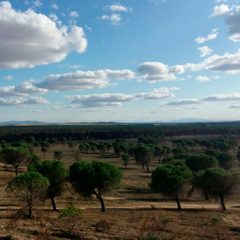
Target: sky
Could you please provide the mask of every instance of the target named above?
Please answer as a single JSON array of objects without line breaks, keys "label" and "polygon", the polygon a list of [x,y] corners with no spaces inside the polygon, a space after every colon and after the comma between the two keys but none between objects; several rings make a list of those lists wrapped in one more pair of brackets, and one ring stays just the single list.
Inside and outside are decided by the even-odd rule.
[{"label": "sky", "polygon": [[92,0],[70,0],[66,1],[54,0],[13,0],[0,2],[0,121],[25,120],[52,122],[97,122],[101,121],[130,122],[155,122],[201,120],[217,121],[228,120],[240,120],[240,0]]}]

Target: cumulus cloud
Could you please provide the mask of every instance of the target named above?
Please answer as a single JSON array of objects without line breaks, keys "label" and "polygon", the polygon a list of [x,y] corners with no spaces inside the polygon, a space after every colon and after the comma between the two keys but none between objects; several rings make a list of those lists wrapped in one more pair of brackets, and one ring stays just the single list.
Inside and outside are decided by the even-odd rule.
[{"label": "cumulus cloud", "polygon": [[160,99],[171,98],[175,97],[174,92],[178,90],[179,90],[179,88],[173,87],[169,88],[165,87],[161,88],[155,89],[154,90],[150,92],[140,93],[135,95],[136,98],[141,98],[147,100],[155,100]]},{"label": "cumulus cloud", "polygon": [[42,94],[47,92],[48,90],[40,88],[39,88],[35,86],[30,82],[24,82],[17,86],[12,86],[0,87],[0,97],[4,97],[21,96],[26,96],[30,94]]},{"label": "cumulus cloud", "polygon": [[240,40],[240,28],[239,24],[240,20],[240,5],[234,5],[230,6],[227,4],[223,4],[215,6],[213,13],[213,16],[220,16],[224,17],[225,22],[227,26],[229,35],[229,39],[234,42],[239,42]]},{"label": "cumulus cloud", "polygon": [[215,54],[210,56],[210,57],[205,58],[201,63],[194,64],[196,63],[188,63],[183,65],[184,69],[186,70],[195,71],[210,70],[214,71],[223,72],[230,74],[235,74],[239,73],[240,65],[240,50],[236,51],[238,52],[232,53],[226,53],[222,55]]},{"label": "cumulus cloud", "polygon": [[7,97],[18,96],[22,96],[25,94],[21,93],[15,91],[15,87],[13,86],[7,86],[5,87],[0,87],[0,97]]},{"label": "cumulus cloud", "polygon": [[231,11],[229,5],[225,4],[223,4],[215,6],[213,11],[212,16],[221,16],[225,15]]},{"label": "cumulus cloud", "polygon": [[94,107],[113,106],[121,106],[122,102],[127,102],[132,100],[136,97],[134,96],[120,93],[114,94],[104,93],[106,94],[101,94],[85,95],[81,95],[73,97],[72,104],[78,104],[83,107]]},{"label": "cumulus cloud", "polygon": [[120,24],[121,20],[122,22],[122,18],[120,14],[112,13],[114,14],[108,15],[103,15],[99,18],[102,20],[109,21],[114,25],[116,25]]},{"label": "cumulus cloud", "polygon": [[239,5],[234,8],[233,9],[230,13],[225,16],[225,21],[227,25],[228,29],[229,37],[230,40],[234,42],[240,42],[240,28],[239,24],[240,20],[240,5]]},{"label": "cumulus cloud", "polygon": [[110,10],[110,11],[115,12],[126,12],[131,11],[131,8],[129,8],[123,5],[119,4],[114,4],[108,7]]},{"label": "cumulus cloud", "polygon": [[117,70],[105,69],[104,71],[109,79],[115,79],[126,80],[130,80],[135,78],[135,73],[133,71],[129,70],[125,69],[127,70]]},{"label": "cumulus cloud", "polygon": [[63,74],[52,74],[47,77],[47,79],[39,83],[35,84],[36,87],[45,89],[61,91],[77,90],[94,89],[106,87],[108,84],[110,79],[117,80],[122,80],[122,79],[126,80],[134,78],[135,74],[129,70],[117,70],[105,69],[107,70],[87,71],[79,71],[71,72]]},{"label": "cumulus cloud", "polygon": [[25,97],[13,98],[4,98],[0,97],[0,106],[11,106],[28,105],[45,104],[49,102],[47,100],[42,98],[43,97],[36,96],[32,96],[34,97],[30,97],[24,98]]},{"label": "cumulus cloud", "polygon": [[197,81],[202,82],[209,82],[210,80],[210,78],[206,76],[197,76],[196,79]]},{"label": "cumulus cloud", "polygon": [[71,11],[69,14],[70,17],[74,18],[78,18],[79,16],[78,12],[76,11]]},{"label": "cumulus cloud", "polygon": [[41,88],[40,88],[34,85],[34,82],[32,82],[26,81],[19,85],[15,87],[14,86],[14,91],[19,93],[30,94],[43,94],[47,92],[49,90]]},{"label": "cumulus cloud", "polygon": [[35,11],[30,9],[24,12],[13,9],[10,2],[4,1],[0,3],[0,54],[0,68],[5,69],[29,68],[34,66],[62,61],[67,55],[73,51],[77,51],[79,53],[83,53],[87,47],[87,40],[82,28],[77,26],[73,26],[69,28],[65,26],[58,27],[55,21],[51,20],[50,18],[43,14],[36,13]]},{"label": "cumulus cloud", "polygon": [[3,76],[3,80],[8,81],[9,81],[13,80],[13,76],[9,75],[5,75],[7,76]]},{"label": "cumulus cloud", "polygon": [[120,106],[125,102],[129,102],[135,100],[154,100],[165,99],[174,97],[174,96],[173,92],[179,90],[178,88],[173,87],[171,88],[161,88],[155,89],[149,92],[144,92],[136,94],[111,93],[96,94],[86,95],[79,95],[71,97],[72,101],[71,103],[73,104],[77,104],[84,108],[95,107],[116,106]]},{"label": "cumulus cloud", "polygon": [[216,39],[218,37],[218,33],[219,34],[217,29],[213,29],[210,34],[209,33],[206,37],[202,37],[202,36],[196,38],[195,41],[196,43],[201,44],[202,44],[209,41]]},{"label": "cumulus cloud", "polygon": [[202,103],[202,101],[198,99],[182,99],[174,101],[173,101],[166,104],[166,105],[173,106],[189,105],[192,105]]},{"label": "cumulus cloud", "polygon": [[38,8],[38,7],[42,7],[43,6],[43,2],[42,4],[41,0],[34,0],[33,3],[33,7]]},{"label": "cumulus cloud", "polygon": [[179,73],[183,73],[185,71],[184,66],[180,65],[178,65],[170,67],[167,65],[160,62],[145,62],[142,64],[138,66],[137,71],[141,79],[146,80],[152,83],[160,81],[171,81],[176,79],[176,78],[175,74]]},{"label": "cumulus cloud", "polygon": [[52,9],[58,10],[59,8],[57,4],[56,3],[52,3],[54,4],[51,4],[51,8],[54,8]]},{"label": "cumulus cloud", "polygon": [[199,50],[201,54],[200,57],[205,57],[209,55],[212,55],[210,54],[214,51],[212,49],[207,46],[201,46],[203,47],[199,47],[198,50]]},{"label": "cumulus cloud", "polygon": [[234,92],[236,93],[226,94],[217,94],[206,97],[201,100],[207,102],[223,101],[229,101],[240,100],[240,93],[238,92]]},{"label": "cumulus cloud", "polygon": [[205,97],[201,98],[185,99],[180,99],[175,101],[169,102],[165,105],[172,106],[178,106],[183,105],[181,106],[188,105],[193,105],[205,103],[218,102],[225,102],[240,101],[240,92],[232,92],[234,93],[226,94],[215,94]]}]

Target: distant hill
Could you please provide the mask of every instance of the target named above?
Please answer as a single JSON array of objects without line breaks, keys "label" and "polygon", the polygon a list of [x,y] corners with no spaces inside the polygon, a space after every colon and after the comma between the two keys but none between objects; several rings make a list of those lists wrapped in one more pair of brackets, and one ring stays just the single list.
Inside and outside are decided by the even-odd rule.
[{"label": "distant hill", "polygon": [[38,121],[16,121],[12,120],[14,121],[8,121],[0,122],[0,126],[30,126],[35,125],[33,126],[42,125],[49,125],[49,123],[46,123]]}]

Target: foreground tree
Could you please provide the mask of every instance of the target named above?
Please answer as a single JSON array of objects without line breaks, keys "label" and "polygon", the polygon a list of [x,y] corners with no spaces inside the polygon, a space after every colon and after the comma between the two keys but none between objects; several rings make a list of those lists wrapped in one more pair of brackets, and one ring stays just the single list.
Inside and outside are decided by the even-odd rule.
[{"label": "foreground tree", "polygon": [[76,190],[80,193],[85,196],[89,196],[92,194],[94,194],[101,204],[101,208],[102,212],[105,212],[105,206],[104,201],[102,195],[105,192],[118,187],[121,179],[122,175],[121,171],[116,167],[110,164],[101,162],[94,162],[90,163],[82,162],[76,162],[70,166],[70,170],[69,177],[70,181]]},{"label": "foreground tree", "polygon": [[38,172],[48,179],[49,183],[49,185],[47,191],[47,197],[50,198],[54,212],[55,211],[57,210],[55,199],[55,197],[56,197],[61,195],[63,191],[64,183],[66,181],[67,175],[67,171],[64,167],[64,166],[63,162],[59,161],[45,161],[43,162],[30,165],[29,170],[30,171],[36,171]]},{"label": "foreground tree", "polygon": [[49,182],[47,178],[36,172],[28,172],[26,173],[20,174],[14,178],[14,179],[9,182],[7,190],[15,193],[17,197],[19,197],[26,204],[28,211],[27,215],[30,219],[32,216],[32,211],[33,207],[37,201],[44,197],[48,188],[49,184]]},{"label": "foreground tree", "polygon": [[152,174],[151,189],[156,192],[162,193],[164,195],[172,198],[176,200],[178,210],[181,210],[181,204],[179,199],[179,195],[182,190],[183,187],[186,182],[191,179],[192,175],[190,170],[183,164],[179,163],[175,163],[177,164],[165,164],[158,167],[152,172]]},{"label": "foreground tree", "polygon": [[31,163],[33,155],[29,150],[28,148],[22,147],[6,147],[8,148],[4,148],[1,152],[1,157],[6,164],[9,164],[13,166],[14,168],[16,176],[17,175],[19,171],[20,167],[21,167],[29,163]]},{"label": "foreground tree", "polygon": [[205,195],[211,196],[215,198],[219,198],[222,209],[224,212],[226,209],[225,202],[225,198],[230,194],[237,185],[239,182],[239,176],[223,169],[217,168],[210,168],[203,171],[202,171],[195,176],[195,186],[200,189],[203,193]]}]

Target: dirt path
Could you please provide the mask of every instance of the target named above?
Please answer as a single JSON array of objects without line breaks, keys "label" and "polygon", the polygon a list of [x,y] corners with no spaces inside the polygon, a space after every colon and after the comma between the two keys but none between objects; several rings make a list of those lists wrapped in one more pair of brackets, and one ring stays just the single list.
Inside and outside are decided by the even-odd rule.
[{"label": "dirt path", "polygon": [[[156,209],[169,210],[176,210],[177,207],[175,202],[166,201],[162,202],[152,202],[146,201],[148,202],[142,201],[132,202],[114,203],[108,200],[109,201],[105,201],[106,207],[108,209],[129,210],[152,210]],[[202,211],[221,210],[220,205],[216,202],[217,203],[210,202],[212,203],[204,203],[198,202],[194,203],[186,202],[183,201],[181,204],[182,206],[182,210],[191,210]],[[96,206],[95,206],[88,204],[77,204],[76,207],[83,210],[88,209],[99,209],[98,202],[96,202]],[[240,204],[234,203],[228,203],[227,205],[226,203],[227,210],[229,210],[240,211]],[[23,206],[1,206],[0,204],[0,211],[9,210],[11,211],[20,209]],[[48,210],[52,209],[48,206],[43,206],[41,207],[37,207],[34,209],[44,210]],[[63,207],[59,207],[60,210]]]}]

